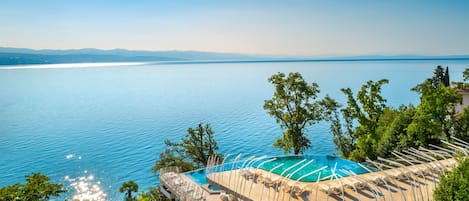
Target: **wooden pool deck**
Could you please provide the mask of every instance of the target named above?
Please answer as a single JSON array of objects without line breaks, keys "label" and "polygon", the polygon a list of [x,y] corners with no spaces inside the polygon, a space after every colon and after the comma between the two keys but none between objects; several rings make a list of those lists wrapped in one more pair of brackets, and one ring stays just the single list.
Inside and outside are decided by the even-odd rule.
[{"label": "wooden pool deck", "polygon": [[[339,200],[361,200],[365,201],[372,200],[431,200],[433,192],[440,179],[439,176],[441,171],[451,169],[458,162],[454,159],[448,159],[429,163],[384,170],[380,171],[317,182],[302,182],[296,181],[259,169],[252,169],[248,175],[244,169],[210,173],[207,178],[208,182],[213,185],[219,186],[226,193],[220,194],[211,194],[207,190],[202,188],[184,174],[179,174],[177,181],[168,177],[161,180],[162,184],[177,195],[182,200],[205,200],[209,201],[222,200],[267,201],[294,201]],[[202,197],[194,197],[195,192],[201,192]],[[188,191],[186,186],[190,186],[196,190]]]}]

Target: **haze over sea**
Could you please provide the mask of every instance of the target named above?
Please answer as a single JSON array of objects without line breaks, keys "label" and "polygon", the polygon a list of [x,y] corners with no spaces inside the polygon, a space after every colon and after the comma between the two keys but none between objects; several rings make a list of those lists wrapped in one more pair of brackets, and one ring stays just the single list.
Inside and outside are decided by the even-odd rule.
[{"label": "haze over sea", "polygon": [[[123,194],[117,193],[122,181],[135,180],[143,190],[155,185],[159,182],[150,170],[164,148],[164,139],[178,140],[186,134],[187,128],[196,126],[199,122],[210,123],[222,153],[250,155],[278,155],[283,153],[272,147],[273,140],[280,136],[281,130],[272,117],[268,116],[262,107],[265,100],[272,97],[274,87],[266,80],[273,74],[279,72],[300,72],[308,82],[319,83],[322,97],[327,94],[344,104],[345,97],[339,90],[349,86],[355,93],[367,80],[390,79],[390,84],[383,86],[383,95],[392,106],[419,102],[417,94],[409,90],[432,75],[436,65],[449,66],[451,81],[462,81],[462,71],[469,66],[469,60],[423,60],[419,61],[349,61],[339,62],[225,63],[117,65],[95,66],[70,64],[63,66],[49,65],[42,68],[18,66],[0,69],[0,187],[24,181],[24,176],[34,172],[41,172],[51,177],[53,182],[64,183],[70,191],[63,199],[75,196],[95,196],[110,200],[121,200]],[[326,122],[312,127],[308,130],[313,146],[306,154],[335,154],[335,149]]]}]

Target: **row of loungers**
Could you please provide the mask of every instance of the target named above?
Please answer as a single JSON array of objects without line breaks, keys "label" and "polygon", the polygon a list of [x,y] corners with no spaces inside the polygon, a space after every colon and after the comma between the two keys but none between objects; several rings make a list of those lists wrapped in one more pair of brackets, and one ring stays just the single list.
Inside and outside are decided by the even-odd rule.
[{"label": "row of loungers", "polygon": [[[274,188],[277,197],[282,191],[296,197],[299,201],[301,197],[307,200],[311,200],[310,196],[316,196],[317,201],[319,192],[323,192],[327,194],[327,198],[331,195],[339,196],[341,194],[343,200],[346,193],[352,193],[349,189],[357,193],[359,190],[367,188],[375,195],[374,200],[379,196],[390,196],[392,201],[392,195],[401,193],[402,199],[407,200],[405,195],[412,194],[414,200],[419,199],[416,193],[420,193],[422,200],[426,196],[421,192],[425,192],[427,198],[431,198],[431,183],[435,189],[441,174],[456,166],[458,162],[455,157],[462,156],[469,157],[469,143],[468,143],[453,137],[454,142],[450,143],[442,140],[443,143],[449,145],[446,147],[442,147],[431,145],[436,150],[430,150],[426,148],[420,147],[418,149],[410,148],[401,152],[392,152],[394,159],[386,159],[378,157],[376,161],[367,160],[367,166],[361,166],[370,172],[358,175],[351,171],[341,169],[336,171],[336,166],[332,168],[332,176],[322,177],[319,174],[317,182],[301,182],[301,177],[294,181],[290,178],[294,173],[283,175],[291,169],[296,168],[295,172],[308,165],[309,162],[304,163],[307,159],[302,160],[286,169],[279,175],[272,173],[276,167],[272,168],[269,172],[258,168],[262,165],[262,163],[256,167],[252,167],[253,161],[257,161],[266,157],[248,158],[238,170],[231,170],[228,183],[225,187],[229,188],[232,174],[240,176],[246,180],[250,180],[257,185],[262,184],[263,189],[269,188],[269,194],[266,196],[270,197],[270,188]],[[210,179],[223,186],[223,174],[217,173]],[[237,192],[238,187],[243,189],[243,183],[236,183],[233,191],[245,196],[243,192]],[[212,158],[210,168],[214,167],[220,160],[216,158]],[[252,184],[247,196],[251,197]],[[320,194],[319,198],[324,197],[326,194]],[[373,171],[368,168],[374,166]],[[218,181],[221,175],[222,182]],[[342,177],[344,173],[348,177]],[[208,178],[211,174],[211,171],[209,171]],[[308,176],[310,172],[302,177]],[[226,158],[222,160],[222,165]],[[342,174],[337,174],[339,170]],[[401,188],[402,184],[406,188]],[[318,173],[313,171],[311,174]],[[383,191],[387,188],[388,192]],[[327,166],[322,168],[331,168]],[[398,190],[392,189],[391,186]],[[279,167],[284,164],[279,164]]]},{"label": "row of loungers", "polygon": [[178,173],[170,172],[168,172],[161,175],[160,179],[164,180],[165,185],[170,188],[177,191],[175,192],[180,196],[180,200],[193,201],[206,201],[206,197],[204,194],[204,190],[198,185],[186,178],[183,178],[183,175]]},{"label": "row of loungers", "polygon": [[324,181],[319,183],[318,188],[326,193],[339,194],[343,193],[343,187],[349,188],[355,191],[358,189],[371,188],[369,184],[378,185],[387,185],[396,181],[408,181],[412,183],[416,181],[417,177],[425,179],[427,175],[428,176],[434,176],[446,171],[454,167],[458,162],[454,159],[447,159],[445,160],[432,162],[428,163],[389,169],[359,175],[355,175],[351,172],[344,170],[339,170],[345,173],[351,175],[348,177],[340,178],[333,180]]},{"label": "row of loungers", "polygon": [[347,177],[342,177],[337,174],[322,178],[320,182],[308,183],[292,180],[287,177],[280,176],[260,169],[252,168],[241,169],[241,175],[248,180],[252,179],[263,184],[268,188],[272,187],[277,191],[281,190],[297,197],[301,197],[304,193],[319,190],[329,194],[339,195],[344,193],[344,187],[351,189],[355,191],[368,188],[373,191],[371,185],[386,185],[395,181],[393,180],[415,182],[415,177],[423,178],[430,175],[437,175],[442,172],[443,172],[457,164],[457,161],[453,159],[447,159],[445,160],[432,162],[428,163],[389,169],[357,175],[346,170],[338,170],[350,176]]}]

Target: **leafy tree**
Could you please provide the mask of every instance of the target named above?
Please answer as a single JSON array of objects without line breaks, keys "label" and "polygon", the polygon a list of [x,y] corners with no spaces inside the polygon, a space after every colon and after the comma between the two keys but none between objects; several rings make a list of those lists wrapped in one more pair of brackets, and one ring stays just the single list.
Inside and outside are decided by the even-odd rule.
[{"label": "leafy tree", "polygon": [[465,201],[469,200],[469,180],[466,178],[469,178],[469,159],[467,158],[461,160],[459,165],[446,175],[442,175],[442,177],[437,187],[434,192],[433,196],[434,200],[439,201]]},{"label": "leafy tree", "polygon": [[412,105],[407,106],[401,105],[398,109],[386,108],[383,114],[378,123],[379,125],[376,132],[380,135],[376,148],[376,152],[377,156],[386,157],[390,157],[393,155],[389,154],[393,151],[401,151],[409,147],[409,143],[407,137],[407,129],[409,125],[412,121],[415,114],[415,107]]},{"label": "leafy tree", "polygon": [[275,86],[275,91],[271,100],[265,100],[264,109],[268,111],[268,114],[274,117],[284,131],[282,136],[275,141],[274,146],[281,149],[286,152],[290,152],[292,148],[295,155],[302,153],[307,149],[311,148],[311,142],[305,132],[306,128],[315,124],[324,119],[322,101],[315,101],[320,91],[318,86],[316,83],[308,84],[303,78],[300,73],[297,72],[293,73],[289,73],[287,77],[284,73],[278,73],[272,76],[267,80]]},{"label": "leafy tree", "polygon": [[177,144],[173,143],[166,139],[165,143],[167,147],[164,152],[160,154],[159,160],[157,160],[155,166],[153,166],[152,171],[153,173],[157,173],[161,168],[175,166],[181,168],[182,171],[187,172],[185,171],[190,171],[196,169],[196,167],[188,158],[184,153],[184,150]]},{"label": "leafy tree", "polygon": [[216,150],[218,150],[218,146],[213,136],[214,133],[208,123],[204,127],[200,122],[197,127],[188,129],[188,135],[181,141],[183,141],[181,145],[185,151],[186,155],[195,163],[197,167],[203,167],[207,164],[209,156],[216,155]]},{"label": "leafy tree", "polygon": [[388,83],[387,79],[376,82],[369,81],[359,90],[356,97],[349,88],[341,89],[347,97],[347,106],[343,108],[332,100],[327,102],[334,107],[328,107],[328,118],[332,123],[330,129],[337,148],[342,156],[355,161],[362,161],[368,158],[374,159],[379,156],[384,157],[390,157],[392,151],[400,151],[409,147],[428,146],[428,144],[440,144],[442,138],[449,139],[451,135],[465,140],[469,139],[469,111],[465,112],[458,120],[454,115],[454,106],[460,102],[461,98],[457,91],[449,87],[449,70],[438,66],[435,70],[434,75],[412,89],[420,94],[420,103],[416,108],[412,105],[406,106],[402,105],[396,109],[385,105],[386,101],[380,94],[382,85]]},{"label": "leafy tree", "polygon": [[467,81],[465,82],[469,81],[469,68],[466,68],[463,73],[463,77],[464,81]]},{"label": "leafy tree", "polygon": [[136,200],[139,201],[172,201],[168,198],[159,190],[160,186],[158,186],[154,188],[150,188],[148,192],[143,191],[139,193]]},{"label": "leafy tree", "polygon": [[443,85],[447,87],[450,86],[449,71],[447,66],[445,71],[441,65],[438,65],[435,70],[434,73],[433,77],[427,80],[432,84],[432,87],[436,89],[437,88],[441,85]]},{"label": "leafy tree", "polygon": [[447,65],[445,72],[444,80],[443,81],[445,86],[448,87],[450,86],[450,82],[449,71],[449,69]]},{"label": "leafy tree", "polygon": [[[330,131],[333,135],[333,141],[339,151],[342,156],[347,157],[349,156],[351,152],[355,149],[356,138],[352,130],[352,122],[348,122],[346,121],[352,118],[344,118],[346,122],[345,122],[345,126],[342,125],[340,117],[340,112],[338,109],[342,106],[333,99],[327,96],[324,100],[326,106],[326,120],[329,120],[331,122]],[[342,110],[343,117],[349,117],[350,114],[346,111]],[[345,127],[345,132],[343,128]]]},{"label": "leafy tree", "polygon": [[31,200],[44,201],[48,200],[52,197],[58,197],[61,193],[68,192],[63,188],[63,184],[54,184],[49,182],[50,178],[42,174],[38,173],[33,173],[30,175],[26,176],[26,184],[16,184],[0,188],[0,201],[19,200]]},{"label": "leafy tree", "polygon": [[4,201],[19,200],[24,200],[25,196],[23,191],[22,190],[22,185],[20,184],[13,184],[15,185],[8,186],[1,188],[0,189],[0,201]]},{"label": "leafy tree", "polygon": [[164,152],[160,154],[160,159],[156,163],[152,170],[155,173],[160,169],[165,167],[174,166],[180,167],[183,171],[188,171],[203,167],[207,164],[208,157],[213,155],[217,155],[222,156],[220,154],[215,152],[219,149],[216,141],[214,138],[214,133],[209,124],[203,126],[200,122],[197,127],[188,129],[188,134],[183,138],[181,143],[174,143],[168,140],[164,141],[168,148]]},{"label": "leafy tree", "polygon": [[386,100],[380,95],[381,91],[382,85],[387,84],[389,80],[383,79],[376,82],[370,80],[362,86],[355,98],[351,88],[343,88],[342,91],[347,97],[347,106],[339,111],[342,115],[344,124],[342,127],[339,112],[335,107],[335,111],[329,112],[334,115],[331,119],[332,123],[331,128],[331,132],[334,138],[334,141],[342,156],[357,161],[361,161],[368,157],[374,158],[377,155],[376,148],[380,134],[376,133],[379,121],[386,108],[385,104]]},{"label": "leafy tree", "polygon": [[416,110],[415,114],[413,118],[413,122],[409,125],[408,132],[409,141],[414,142],[409,146],[426,146],[429,144],[439,144],[442,137],[449,139],[451,129],[454,124],[455,105],[461,102],[461,97],[456,90],[451,88],[444,83],[446,78],[441,77],[441,66],[437,66],[433,77],[416,86],[413,90],[420,94],[420,103]]},{"label": "leafy tree", "polygon": [[138,184],[133,181],[128,181],[130,182],[124,182],[119,189],[119,192],[124,193],[125,191],[126,197],[125,201],[132,201],[136,199],[132,197],[132,192],[138,192],[138,188],[139,188]]},{"label": "leafy tree", "polygon": [[456,119],[454,125],[453,130],[454,128],[453,135],[456,137],[465,141],[469,141],[469,107],[466,107],[459,118]]}]

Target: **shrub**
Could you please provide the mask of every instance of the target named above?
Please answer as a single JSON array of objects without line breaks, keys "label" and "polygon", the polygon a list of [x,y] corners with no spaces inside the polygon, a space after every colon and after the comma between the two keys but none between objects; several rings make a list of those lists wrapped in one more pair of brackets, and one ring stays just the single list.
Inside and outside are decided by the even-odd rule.
[{"label": "shrub", "polygon": [[435,191],[433,196],[435,201],[465,201],[469,200],[469,158],[465,158],[460,160],[460,164],[447,174],[442,176],[441,180]]}]

